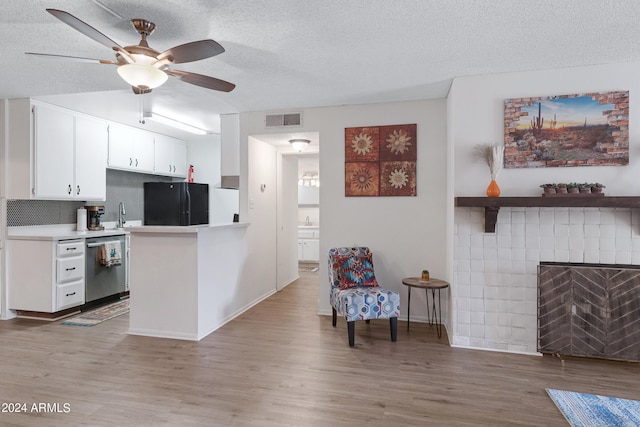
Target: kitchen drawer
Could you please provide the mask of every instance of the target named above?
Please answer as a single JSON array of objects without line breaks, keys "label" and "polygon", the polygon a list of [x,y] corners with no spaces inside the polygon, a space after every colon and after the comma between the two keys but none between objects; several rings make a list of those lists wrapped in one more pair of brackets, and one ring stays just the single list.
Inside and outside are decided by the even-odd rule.
[{"label": "kitchen drawer", "polygon": [[56,275],[57,283],[62,283],[83,278],[84,276],[85,263],[84,262],[84,256],[77,257],[61,258],[57,259],[57,273]]},{"label": "kitchen drawer", "polygon": [[85,300],[84,292],[85,288],[84,284],[84,280],[80,280],[75,282],[60,285],[57,285],[57,290],[56,311],[84,304]]},{"label": "kitchen drawer", "polygon": [[75,256],[84,254],[84,249],[85,247],[84,240],[75,240],[71,241],[60,241],[57,245],[57,257],[64,257]]}]

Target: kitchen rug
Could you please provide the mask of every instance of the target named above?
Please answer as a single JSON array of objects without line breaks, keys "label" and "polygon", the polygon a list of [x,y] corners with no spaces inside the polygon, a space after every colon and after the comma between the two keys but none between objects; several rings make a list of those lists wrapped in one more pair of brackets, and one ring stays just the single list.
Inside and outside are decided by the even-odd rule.
[{"label": "kitchen rug", "polygon": [[612,397],[572,392],[559,390],[547,389],[547,393],[572,427],[591,427],[640,426],[640,401],[623,399]]},{"label": "kitchen rug", "polygon": [[105,321],[129,312],[129,299],[127,298],[110,304],[88,312],[86,312],[61,322],[60,324],[76,326],[94,326]]}]

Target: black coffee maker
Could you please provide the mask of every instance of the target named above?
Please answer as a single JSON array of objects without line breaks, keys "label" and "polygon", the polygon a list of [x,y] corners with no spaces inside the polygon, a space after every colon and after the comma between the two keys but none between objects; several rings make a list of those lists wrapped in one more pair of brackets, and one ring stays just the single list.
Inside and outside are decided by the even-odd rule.
[{"label": "black coffee maker", "polygon": [[105,212],[104,206],[85,206],[87,213],[87,226],[88,230],[96,231],[97,230],[104,230],[102,223],[101,217]]}]

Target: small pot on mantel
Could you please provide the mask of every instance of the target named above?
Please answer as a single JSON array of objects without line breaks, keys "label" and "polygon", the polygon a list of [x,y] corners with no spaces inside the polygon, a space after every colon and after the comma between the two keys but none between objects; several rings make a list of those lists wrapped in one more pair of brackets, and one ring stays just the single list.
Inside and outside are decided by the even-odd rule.
[{"label": "small pot on mantel", "polygon": [[543,188],[543,193],[546,194],[554,194],[556,193],[556,189],[554,184],[543,184],[539,186],[542,188]]}]

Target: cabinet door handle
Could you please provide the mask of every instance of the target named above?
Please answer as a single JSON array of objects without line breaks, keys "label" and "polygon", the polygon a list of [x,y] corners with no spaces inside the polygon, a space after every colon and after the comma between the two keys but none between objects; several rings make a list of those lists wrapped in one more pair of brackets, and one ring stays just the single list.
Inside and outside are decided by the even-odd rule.
[{"label": "cabinet door handle", "polygon": [[136,157],[135,162],[135,166],[138,167],[138,160]]},{"label": "cabinet door handle", "polygon": [[172,170],[172,165],[169,165],[169,172],[173,171]]},{"label": "cabinet door handle", "polygon": [[76,292],[72,292],[74,293],[67,293],[66,295],[67,297],[72,296],[76,294]]},{"label": "cabinet door handle", "polygon": [[133,164],[133,160],[130,156],[130,166],[134,165]]},{"label": "cabinet door handle", "polygon": [[64,270],[68,271],[72,271],[76,269],[77,268],[73,267],[71,268],[67,268]]},{"label": "cabinet door handle", "polygon": [[176,166],[174,164],[173,169],[174,174],[176,170]]},{"label": "cabinet door handle", "polygon": [[77,187],[77,193],[75,194],[79,195],[80,193],[80,188],[78,184]]},{"label": "cabinet door handle", "polygon": [[78,248],[74,247],[69,247],[65,249],[68,251],[73,250],[75,250]]},{"label": "cabinet door handle", "polygon": [[68,188],[68,194],[71,195],[72,189],[71,185],[69,183]]}]

